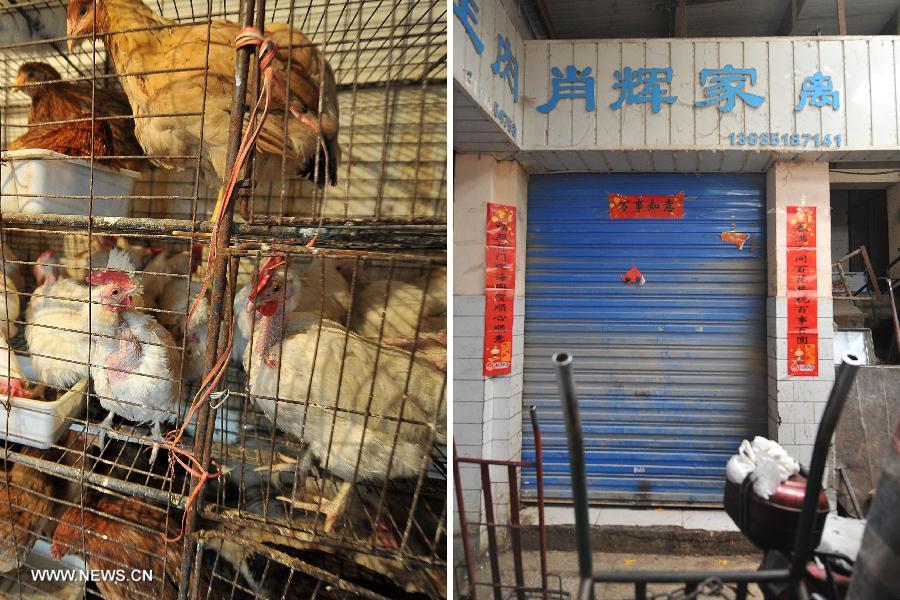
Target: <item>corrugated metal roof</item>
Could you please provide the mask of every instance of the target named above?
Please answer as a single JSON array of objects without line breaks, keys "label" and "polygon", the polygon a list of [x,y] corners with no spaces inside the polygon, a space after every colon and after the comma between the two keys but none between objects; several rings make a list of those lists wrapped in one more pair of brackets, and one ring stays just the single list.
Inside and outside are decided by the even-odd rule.
[{"label": "corrugated metal roof", "polygon": [[[641,38],[671,36],[674,3],[663,0],[544,0],[553,26],[558,38]],[[688,0],[687,17],[688,35],[692,37],[729,37],[782,35],[781,29],[791,4],[791,0],[725,0],[693,3]],[[898,8],[898,3],[881,0],[854,0],[846,2],[847,29],[850,35],[878,35]],[[817,32],[828,35],[838,34],[835,0],[806,0],[791,33],[795,35],[811,35]]]}]

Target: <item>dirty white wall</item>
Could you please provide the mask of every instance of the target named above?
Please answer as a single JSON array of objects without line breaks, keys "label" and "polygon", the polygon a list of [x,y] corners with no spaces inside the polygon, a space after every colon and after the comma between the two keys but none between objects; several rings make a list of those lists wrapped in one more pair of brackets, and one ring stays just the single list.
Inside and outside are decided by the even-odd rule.
[{"label": "dirty white wall", "polygon": [[[776,439],[803,464],[809,463],[818,423],[825,406],[834,378],[833,351],[833,311],[831,295],[831,221],[828,162],[776,162],[767,174],[767,223],[768,269],[767,332],[769,420],[769,437]],[[787,334],[786,207],[790,205],[804,205],[817,207],[817,271],[819,368],[818,377],[790,377],[787,373]]]},{"label": "dirty white wall", "polygon": [[[459,456],[514,460],[521,457],[522,421],[522,389],[524,340],[525,246],[527,218],[527,175],[516,161],[498,161],[491,157],[465,154],[455,158],[454,215],[454,273],[453,284],[454,306],[454,434]],[[515,205],[517,209],[517,225],[516,282],[514,312],[512,372],[509,376],[483,377],[482,364],[485,307],[485,234],[486,206],[488,202]],[[478,468],[463,466],[460,474],[467,514],[470,521],[479,520],[482,508],[480,474]],[[508,491],[505,469],[493,469],[494,497],[498,519],[505,519],[508,512]]]}]

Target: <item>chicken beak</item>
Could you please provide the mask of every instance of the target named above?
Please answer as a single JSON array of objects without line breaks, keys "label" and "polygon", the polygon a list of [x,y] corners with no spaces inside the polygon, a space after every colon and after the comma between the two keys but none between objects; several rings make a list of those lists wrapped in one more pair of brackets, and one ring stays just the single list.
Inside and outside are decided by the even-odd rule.
[{"label": "chicken beak", "polygon": [[25,83],[23,74],[18,74],[14,83],[11,89],[14,92],[23,91],[21,86]]},{"label": "chicken beak", "polygon": [[67,40],[67,45],[69,52],[73,52],[76,48],[76,44],[81,41],[70,37]]}]

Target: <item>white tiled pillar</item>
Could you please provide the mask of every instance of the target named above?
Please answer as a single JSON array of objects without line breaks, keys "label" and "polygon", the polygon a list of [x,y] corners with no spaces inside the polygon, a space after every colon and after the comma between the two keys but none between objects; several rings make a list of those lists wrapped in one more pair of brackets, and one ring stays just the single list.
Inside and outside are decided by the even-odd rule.
[{"label": "white tiled pillar", "polygon": [[[833,351],[833,318],[831,294],[831,225],[828,162],[788,162],[775,162],[767,174],[767,243],[768,265],[768,301],[767,305],[768,357],[769,437],[776,439],[803,464],[809,463],[818,423],[827,400],[834,378]],[[786,206],[803,204],[816,207],[819,372],[817,377],[790,377],[787,373],[787,349]]]},{"label": "white tiled pillar", "polygon": [[[517,162],[496,160],[490,156],[464,155],[455,156],[453,209],[454,213],[454,271],[453,275],[454,317],[454,435],[459,456],[514,460],[521,457],[522,401],[524,338],[524,288],[527,193],[527,175]],[[515,205],[517,209],[517,240],[512,373],[507,376],[485,378],[482,374],[482,364],[485,300],[484,290],[485,228],[487,202]],[[484,521],[480,472],[476,466],[466,466],[460,473],[467,516],[470,521]],[[494,469],[491,473],[496,519],[505,519],[508,513],[508,486],[505,469]]]}]

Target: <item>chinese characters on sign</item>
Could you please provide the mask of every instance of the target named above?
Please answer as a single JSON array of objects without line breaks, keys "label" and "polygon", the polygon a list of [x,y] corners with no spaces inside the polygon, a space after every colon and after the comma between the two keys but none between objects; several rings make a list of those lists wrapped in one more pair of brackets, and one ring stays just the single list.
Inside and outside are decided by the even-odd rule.
[{"label": "chinese characters on sign", "polygon": [[[519,63],[514,54],[510,38],[498,33],[497,39],[495,59],[491,66],[491,70],[493,74],[505,80],[515,103],[519,102]],[[478,16],[480,8],[476,0],[456,0],[453,4],[453,11],[465,31],[477,54],[481,55],[484,50],[484,43],[475,28],[479,21]]]},{"label": "chinese characters on sign", "polygon": [[478,55],[482,54],[485,46],[473,27],[478,24],[478,14],[481,10],[475,0],[456,0],[453,5],[453,10],[454,14],[459,20],[472,43],[475,50]]},{"label": "chinese characters on sign", "polygon": [[610,193],[609,198],[609,216],[610,220],[623,219],[684,219],[684,194],[682,192],[675,195],[625,195]]},{"label": "chinese characters on sign", "polygon": [[719,112],[730,112],[735,106],[737,97],[753,108],[759,107],[764,101],[763,97],[748,92],[744,89],[746,84],[755,85],[757,77],[756,68],[742,69],[736,69],[729,63],[724,69],[701,69],[700,74],[700,82],[704,87],[703,95],[706,100],[696,102],[694,106],[703,107],[717,105]]},{"label": "chinese characters on sign", "polygon": [[833,110],[838,110],[840,106],[839,93],[833,90],[833,86],[831,77],[825,76],[820,72],[816,72],[813,76],[807,77],[803,82],[801,86],[800,97],[800,102],[795,106],[795,110],[800,111],[807,105],[807,101],[811,105],[817,107],[822,107],[829,104]]},{"label": "chinese characters on sign", "polygon": [[512,52],[511,46],[509,38],[498,34],[497,37],[497,57],[491,68],[492,72],[506,81],[510,91],[513,95],[513,101],[518,103],[519,97],[519,90],[518,77],[519,73],[518,62]]},{"label": "chinese characters on sign", "polygon": [[553,77],[551,81],[552,89],[552,96],[546,103],[536,107],[536,110],[542,113],[548,113],[553,110],[561,99],[585,99],[585,111],[592,113],[595,109],[595,80],[591,75],[592,69],[588,67],[579,71],[572,65],[568,65],[564,74],[558,67],[552,67],[551,72]]},{"label": "chinese characters on sign", "polygon": [[516,208],[512,206],[488,203],[487,208],[486,237],[486,285],[486,295],[483,367],[483,373],[486,377],[511,373],[516,251]]},{"label": "chinese characters on sign", "polygon": [[789,376],[818,376],[817,297],[817,274],[815,240],[816,207],[790,206],[787,209],[787,293],[788,337],[787,356]]},{"label": "chinese characters on sign", "polygon": [[620,91],[620,95],[617,101],[609,106],[614,110],[618,109],[624,104],[629,105],[633,104],[650,103],[652,112],[658,113],[663,103],[671,104],[678,100],[676,96],[668,95],[668,89],[664,90],[660,84],[672,84],[672,68],[642,68],[634,70],[626,66],[623,70],[614,72],[615,82],[612,87]]},{"label": "chinese characters on sign", "polygon": [[[670,94],[674,73],[672,67],[638,67],[625,66],[620,70],[614,70],[612,88],[620,93],[618,99],[608,106],[615,111],[633,104],[649,104],[652,113],[658,113],[664,104],[673,105],[679,98]],[[703,98],[693,105],[702,108],[715,106],[720,112],[727,113],[735,109],[738,100],[752,108],[759,108],[765,101],[764,97],[750,92],[746,88],[757,84],[757,70],[753,68],[737,68],[728,63],[722,69],[703,68],[699,73],[699,82],[703,89]],[[547,102],[536,107],[539,112],[548,113],[556,108],[561,99],[584,100],[586,112],[594,112],[596,104],[595,96],[596,81],[589,66],[580,67],[568,65],[563,68],[552,66],[550,70],[551,95]],[[832,78],[817,72],[803,81],[799,95],[799,101],[793,108],[801,112],[807,105],[819,108],[830,105],[836,111],[840,106],[839,91],[833,89]],[[500,74],[501,42],[498,35],[498,61],[493,68],[495,74]],[[785,140],[784,145],[788,145],[789,139]]]}]

